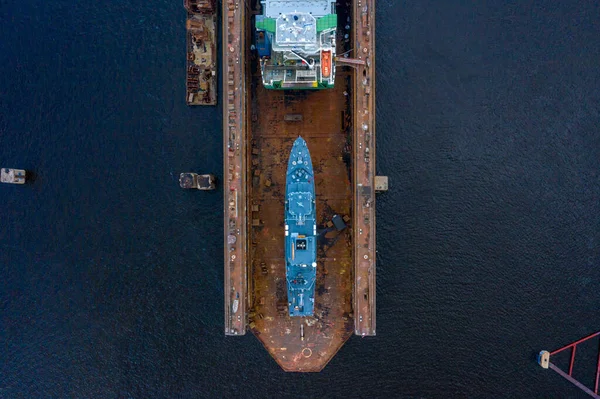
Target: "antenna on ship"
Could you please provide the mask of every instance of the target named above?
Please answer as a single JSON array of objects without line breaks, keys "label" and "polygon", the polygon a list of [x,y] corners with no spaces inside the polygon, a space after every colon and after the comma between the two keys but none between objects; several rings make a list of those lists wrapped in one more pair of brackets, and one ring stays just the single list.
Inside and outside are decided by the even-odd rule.
[{"label": "antenna on ship", "polygon": [[[538,356],[538,362],[541,367],[545,369],[551,369],[558,373],[561,376],[591,396],[596,399],[600,399],[598,392],[600,377],[600,345],[598,349],[597,361],[594,386],[593,390],[587,387],[577,380],[572,377],[574,363],[577,345],[596,337],[600,337],[600,331],[592,334],[558,349],[551,352],[544,350],[541,351]],[[568,373],[562,370],[554,364],[550,362],[550,357],[567,349],[571,349],[571,354]]]}]

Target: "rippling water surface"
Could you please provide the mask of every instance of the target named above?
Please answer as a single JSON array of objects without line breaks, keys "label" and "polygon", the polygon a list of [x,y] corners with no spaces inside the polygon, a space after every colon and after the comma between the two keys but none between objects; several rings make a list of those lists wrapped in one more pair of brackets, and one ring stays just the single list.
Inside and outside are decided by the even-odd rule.
[{"label": "rippling water surface", "polygon": [[[468,397],[545,398],[586,397],[555,374],[541,370],[534,360],[538,349],[553,349],[600,329],[600,7],[597,2],[411,1],[378,0],[377,116],[378,172],[390,176],[391,190],[378,199],[378,337],[361,339],[353,336],[320,375],[284,374],[254,337],[223,337],[222,192],[196,193],[178,189],[177,173],[190,170],[221,172],[221,108],[188,108],[184,101],[184,12],[180,1],[23,2],[0,2],[0,165],[32,170],[32,183],[23,187],[3,185],[0,190],[0,398],[233,397]],[[591,386],[597,341],[579,349],[575,373]]]}]

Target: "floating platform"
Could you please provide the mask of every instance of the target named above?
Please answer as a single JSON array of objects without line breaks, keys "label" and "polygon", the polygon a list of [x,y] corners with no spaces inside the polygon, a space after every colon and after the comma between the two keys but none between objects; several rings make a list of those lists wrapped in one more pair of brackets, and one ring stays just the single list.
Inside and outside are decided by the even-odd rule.
[{"label": "floating platform", "polygon": [[550,354],[548,351],[542,350],[538,355],[538,363],[542,368],[547,369],[549,368],[549,362]]},{"label": "floating platform", "polygon": [[384,192],[388,191],[388,177],[386,176],[376,176],[375,179],[375,188],[376,192]]},{"label": "floating platform", "polygon": [[214,0],[184,0],[184,6],[187,10],[186,31],[187,62],[186,83],[186,101],[188,105],[217,105],[217,53],[216,30],[217,10]]},{"label": "floating platform", "polygon": [[21,169],[3,168],[0,171],[0,183],[19,184],[25,184],[26,180],[26,171]]},{"label": "floating platform", "polygon": [[[375,264],[376,260],[375,231],[375,26],[373,0],[355,0],[351,6],[339,6],[337,10],[340,32],[348,23],[354,36],[346,43],[341,34],[337,51],[355,50],[354,58],[360,61],[337,70],[335,86],[327,90],[315,91],[268,90],[262,84],[258,57],[250,51],[251,15],[258,13],[259,1],[223,0],[223,94],[226,99],[223,118],[224,183],[225,335],[244,335],[248,326],[280,366],[287,371],[313,372],[322,370],[353,333],[362,336],[375,335]],[[291,318],[288,313],[284,252],[284,205],[286,161],[293,141],[300,135],[305,139],[310,149],[315,175],[317,229],[330,230],[320,235],[317,257],[317,283],[314,317]],[[325,228],[335,215],[352,215],[342,219],[347,229],[336,219],[338,228]]]},{"label": "floating platform", "polygon": [[194,173],[181,173],[179,180],[181,188],[188,189],[210,190],[214,190],[216,187],[216,179],[214,175],[210,174],[205,174],[201,175]]}]

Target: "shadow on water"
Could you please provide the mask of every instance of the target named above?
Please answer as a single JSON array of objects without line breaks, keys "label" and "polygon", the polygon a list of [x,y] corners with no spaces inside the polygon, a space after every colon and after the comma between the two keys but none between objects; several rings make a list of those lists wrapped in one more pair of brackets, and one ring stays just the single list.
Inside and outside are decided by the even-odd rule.
[{"label": "shadow on water", "polygon": [[36,181],[38,177],[38,174],[35,172],[30,170],[26,170],[26,180],[25,184],[29,185],[33,185]]}]

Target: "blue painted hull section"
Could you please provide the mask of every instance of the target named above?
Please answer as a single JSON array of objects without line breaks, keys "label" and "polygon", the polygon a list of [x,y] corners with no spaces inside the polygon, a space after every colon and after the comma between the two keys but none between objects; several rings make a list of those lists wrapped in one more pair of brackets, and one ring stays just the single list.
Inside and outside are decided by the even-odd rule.
[{"label": "blue painted hull section", "polygon": [[317,241],[316,232],[316,208],[313,166],[305,139],[298,137],[293,144],[289,160],[286,178],[285,225],[285,252],[289,315],[293,317],[312,316],[314,312],[314,301],[317,263],[316,258]]}]

